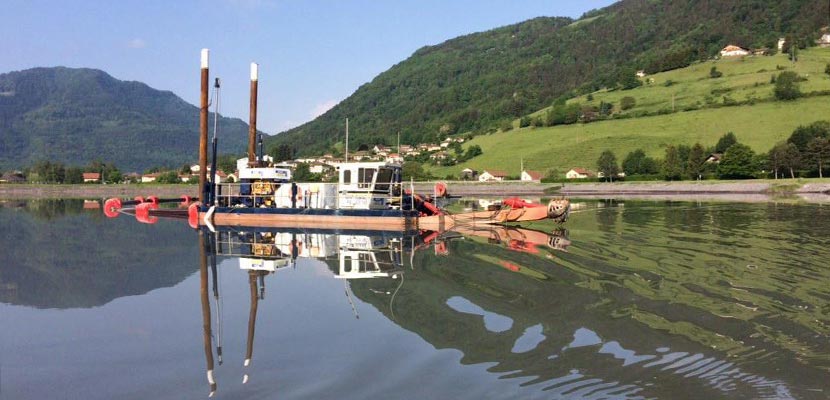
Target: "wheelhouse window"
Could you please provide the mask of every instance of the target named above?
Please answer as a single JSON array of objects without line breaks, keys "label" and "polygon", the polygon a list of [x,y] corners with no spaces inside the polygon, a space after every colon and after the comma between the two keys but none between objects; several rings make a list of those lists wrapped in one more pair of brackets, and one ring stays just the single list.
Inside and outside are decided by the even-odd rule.
[{"label": "wheelhouse window", "polygon": [[351,170],[345,170],[343,173],[343,184],[351,184]]},{"label": "wheelhouse window", "polygon": [[370,188],[372,184],[375,172],[375,169],[365,168],[358,168],[358,186],[362,188]]},{"label": "wheelhouse window", "polygon": [[375,187],[375,190],[380,191],[384,191],[384,192],[388,191],[392,182],[393,178],[393,169],[386,168],[379,169]]}]

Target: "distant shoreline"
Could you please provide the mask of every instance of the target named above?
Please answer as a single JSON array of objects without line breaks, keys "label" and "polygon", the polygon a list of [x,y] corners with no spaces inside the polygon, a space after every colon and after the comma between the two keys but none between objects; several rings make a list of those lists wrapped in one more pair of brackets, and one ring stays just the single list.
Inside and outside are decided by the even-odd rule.
[{"label": "distant shoreline", "polygon": [[138,196],[157,196],[161,198],[179,197],[185,195],[193,197],[198,196],[198,185],[180,184],[167,185],[155,184],[151,185],[139,184],[114,184],[110,185],[90,184],[0,184],[0,199],[47,199],[70,198],[100,199],[112,197],[131,198]]},{"label": "distant shoreline", "polygon": [[[565,183],[497,182],[447,181],[449,195],[464,196],[508,197],[513,196],[672,196],[695,195],[750,195],[777,196],[800,195],[830,195],[830,179],[789,179],[783,180],[711,181],[645,182],[626,182],[604,183],[595,182]],[[153,195],[166,198],[187,195],[193,197],[198,197],[198,186],[187,184],[148,184],[100,185],[80,184],[70,185],[54,184],[0,184],[0,199],[97,198],[119,197],[128,198]],[[415,193],[432,193],[435,182],[414,182]]]}]

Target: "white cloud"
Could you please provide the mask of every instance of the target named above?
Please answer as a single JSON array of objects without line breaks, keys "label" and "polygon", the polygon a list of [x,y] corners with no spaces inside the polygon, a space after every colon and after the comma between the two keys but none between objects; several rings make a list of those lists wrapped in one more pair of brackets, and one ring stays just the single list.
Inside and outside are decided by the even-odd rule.
[{"label": "white cloud", "polygon": [[316,118],[322,115],[338,104],[338,101],[331,99],[319,104],[315,106],[311,113],[311,118]]},{"label": "white cloud", "polygon": [[127,45],[129,48],[136,49],[146,48],[146,43],[143,39],[139,38],[135,38],[131,40],[130,40]]}]

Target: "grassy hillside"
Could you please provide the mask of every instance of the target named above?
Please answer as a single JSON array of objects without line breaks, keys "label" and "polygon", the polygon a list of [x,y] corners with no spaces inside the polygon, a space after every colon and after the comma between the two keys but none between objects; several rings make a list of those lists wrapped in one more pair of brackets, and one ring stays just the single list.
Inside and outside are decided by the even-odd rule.
[{"label": "grassy hillside", "polygon": [[828,2],[824,0],[801,0],[687,1],[624,0],[603,9],[590,12],[578,20],[542,17],[516,24],[452,39],[438,45],[425,47],[356,90],[354,94],[315,120],[269,139],[268,148],[284,144],[293,147],[301,154],[320,154],[343,143],[335,143],[343,137],[345,117],[350,119],[352,151],[363,145],[392,144],[399,132],[403,144],[435,141],[444,136],[467,131],[482,132],[549,105],[560,96],[620,86],[639,69],[654,72],[673,70],[713,56],[728,43],[749,47],[774,46],[780,36],[791,34],[802,42],[814,39],[819,29],[828,24]]},{"label": "grassy hillside", "polygon": [[[723,98],[727,97],[737,102],[772,100],[774,85],[771,81],[771,77],[783,71],[793,71],[808,79],[800,84],[803,93],[830,90],[830,76],[824,73],[825,67],[830,61],[830,48],[814,48],[800,51],[797,63],[789,62],[787,55],[734,57],[697,63],[685,68],[647,76],[641,80],[646,83],[643,87],[631,90],[601,91],[592,93],[593,101],[587,101],[587,94],[570,100],[569,103],[577,102],[583,104],[599,106],[600,102],[612,103],[615,107],[615,111],[619,111],[620,100],[626,96],[634,97],[637,105],[625,114],[635,114],[645,111],[652,113],[672,109],[672,98],[677,111],[692,107],[700,108],[724,103]],[[712,67],[723,74],[721,78],[711,78],[709,74]],[[545,112],[547,108],[534,115]]]},{"label": "grassy hillside", "polygon": [[[740,141],[750,146],[757,152],[767,152],[776,142],[787,139],[795,127],[830,118],[830,96],[809,97],[790,102],[774,101],[770,76],[780,72],[776,66],[795,71],[808,79],[800,84],[803,92],[830,90],[830,77],[823,71],[830,59],[830,49],[811,49],[802,51],[800,61],[793,66],[784,55],[750,57],[703,62],[682,69],[648,76],[654,82],[632,90],[592,93],[593,101],[589,102],[584,95],[570,101],[598,105],[601,101],[610,102],[619,110],[619,100],[625,96],[635,97],[638,105],[625,113],[636,114],[646,112],[655,113],[662,109],[671,109],[673,95],[677,111],[691,105],[699,105],[703,109],[628,119],[616,119],[591,123],[541,128],[525,128],[479,136],[464,145],[480,145],[484,154],[466,163],[432,170],[433,174],[443,176],[468,167],[479,170],[489,168],[505,170],[512,175],[519,175],[520,159],[524,160],[526,169],[543,170],[554,168],[564,172],[573,167],[594,168],[601,151],[612,149],[620,162],[630,151],[641,148],[650,156],[663,158],[665,145],[701,143],[705,146],[714,145],[725,132],[734,132]],[[707,98],[716,98],[721,105],[724,94],[745,105],[707,108]],[[716,79],[709,78],[709,70],[714,65],[724,76]],[[674,81],[673,86],[664,86],[667,80]],[[543,116],[547,108],[533,114]],[[756,99],[753,105],[747,99]]]}]

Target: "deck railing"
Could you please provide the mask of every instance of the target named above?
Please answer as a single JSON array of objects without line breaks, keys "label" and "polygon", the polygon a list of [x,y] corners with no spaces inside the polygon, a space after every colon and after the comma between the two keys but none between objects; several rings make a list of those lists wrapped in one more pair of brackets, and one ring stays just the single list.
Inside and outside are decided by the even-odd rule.
[{"label": "deck railing", "polygon": [[[291,183],[284,183],[280,184],[265,182],[254,182],[252,183],[220,183],[216,185],[216,192],[214,196],[214,205],[218,207],[300,208],[333,209],[353,207],[353,202],[347,203],[340,201],[346,198],[360,198],[363,193],[354,193],[344,194],[338,193],[338,183],[298,183],[296,196],[291,194]],[[402,184],[390,184],[388,193],[383,194],[371,192],[365,192],[365,197],[384,197],[388,206],[393,209],[400,208],[403,203],[403,192],[400,188]]]}]

